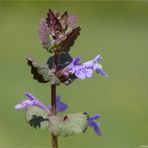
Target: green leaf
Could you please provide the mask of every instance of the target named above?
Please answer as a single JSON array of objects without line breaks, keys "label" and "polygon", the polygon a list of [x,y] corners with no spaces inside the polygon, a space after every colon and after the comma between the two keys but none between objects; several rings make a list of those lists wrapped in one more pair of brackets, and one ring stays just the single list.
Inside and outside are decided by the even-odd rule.
[{"label": "green leaf", "polygon": [[53,70],[48,67],[48,64],[38,64],[35,60],[31,58],[27,58],[28,62],[28,64],[31,68],[31,73],[33,74],[33,78],[39,82],[42,83],[46,83],[50,81],[52,85],[53,84],[58,85],[60,84],[60,80],[58,78],[54,73]]},{"label": "green leaf", "polygon": [[86,131],[88,126],[87,120],[87,116],[81,112],[79,113],[72,114],[68,114],[68,115],[63,117],[57,116],[53,116],[49,117],[49,131],[50,133],[54,133],[54,135],[59,136],[63,136],[65,137],[70,135],[72,136],[78,134],[79,134]]},{"label": "green leaf", "polygon": [[30,125],[31,126],[35,128],[39,128],[43,129],[47,127],[49,124],[48,116],[47,112],[46,112],[42,109],[38,107],[34,106],[31,106],[27,108],[26,111],[26,119],[27,121]]}]

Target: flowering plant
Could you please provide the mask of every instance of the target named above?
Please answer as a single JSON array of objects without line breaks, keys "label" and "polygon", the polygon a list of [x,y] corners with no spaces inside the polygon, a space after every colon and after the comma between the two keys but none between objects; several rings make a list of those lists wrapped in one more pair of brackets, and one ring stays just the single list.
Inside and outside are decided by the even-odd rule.
[{"label": "flowering plant", "polygon": [[40,23],[39,30],[38,30],[41,43],[44,48],[49,52],[55,54],[49,58],[45,64],[40,64],[35,60],[33,58],[27,57],[27,64],[31,67],[31,71],[34,79],[41,83],[45,83],[50,82],[51,84],[51,104],[46,106],[29,92],[27,92],[24,94],[28,99],[23,101],[15,106],[15,109],[26,109],[26,120],[32,127],[37,128],[41,128],[43,129],[47,127],[52,137],[52,147],[57,148],[58,146],[57,140],[57,136],[63,136],[65,137],[70,135],[74,135],[85,132],[88,127],[92,127],[97,135],[101,135],[100,124],[94,121],[100,117],[99,113],[91,117],[90,117],[87,112],[70,113],[66,115],[62,116],[56,113],[60,112],[64,112],[68,107],[68,105],[62,102],[60,96],[56,96],[56,87],[62,83],[68,85],[72,83],[76,78],[83,80],[83,79],[92,77],[94,71],[102,76],[107,77],[107,75],[103,69],[102,70],[102,65],[98,63],[102,58],[102,56],[98,54],[95,58],[86,62],[82,63],[80,61],[81,57],[79,56],[74,58],[73,59],[69,53],[71,47],[76,39],[80,34],[81,27],[77,26],[76,17],[73,16],[66,12],[62,13],[57,12],[49,10],[48,14],[46,19],[42,19]]}]

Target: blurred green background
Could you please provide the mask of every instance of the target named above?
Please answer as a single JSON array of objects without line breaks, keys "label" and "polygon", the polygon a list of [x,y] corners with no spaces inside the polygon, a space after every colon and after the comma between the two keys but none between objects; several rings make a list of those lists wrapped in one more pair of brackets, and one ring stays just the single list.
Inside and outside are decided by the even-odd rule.
[{"label": "blurred green background", "polygon": [[22,94],[27,91],[32,92],[36,97],[40,99],[47,105],[50,100],[50,84],[40,84],[32,79],[29,68],[26,63],[25,56],[32,55],[40,62],[44,63],[49,55],[41,46],[37,31],[40,19],[46,16],[48,9],[63,11],[67,10],[68,12],[77,16],[78,22],[82,29],[81,34],[75,43],[70,52],[72,56],[82,55],[82,62],[95,57],[99,52],[103,57],[102,63],[105,69],[109,76],[107,79],[99,75],[95,74],[93,78],[83,81],[77,80],[71,85],[67,87],[62,84],[58,89],[58,93],[69,106],[68,112],[72,112],[87,111],[92,115],[100,112],[101,117],[98,121],[101,125],[103,135],[99,137],[89,128],[86,134],[82,134],[77,136],[64,138],[59,137],[59,146],[62,148],[97,148],[105,147],[122,148],[143,147],[148,146],[148,65],[148,2],[117,2],[107,1],[103,2],[97,1],[83,2],[77,1],[69,2],[63,1],[35,2],[0,2],[0,69],[1,67],[0,76],[1,88],[0,97],[1,101],[0,106],[0,147],[12,148],[10,147],[28,148],[35,147],[39,148],[50,147],[50,136],[47,130],[38,130],[32,129],[29,125],[25,123],[25,115],[24,110],[16,111],[14,108],[15,104],[19,103],[26,97]]}]

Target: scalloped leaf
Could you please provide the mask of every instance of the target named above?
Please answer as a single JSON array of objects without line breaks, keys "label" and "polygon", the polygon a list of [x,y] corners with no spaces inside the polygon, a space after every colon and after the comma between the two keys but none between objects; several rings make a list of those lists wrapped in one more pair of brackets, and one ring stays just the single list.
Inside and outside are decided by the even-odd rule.
[{"label": "scalloped leaf", "polygon": [[66,10],[61,16],[60,15],[59,21],[61,24],[65,32],[67,30],[68,24],[68,14]]},{"label": "scalloped leaf", "polygon": [[26,111],[26,119],[27,121],[30,125],[31,126],[34,128],[39,128],[43,129],[47,127],[49,125],[49,121],[47,112],[46,112],[42,109],[38,107],[34,106],[31,106],[27,108]]},{"label": "scalloped leaf", "polygon": [[62,51],[69,52],[71,46],[72,47],[74,45],[75,41],[80,34],[81,27],[80,29],[80,27],[76,27],[78,28],[73,29],[71,33],[69,34],[68,35],[66,40],[64,41],[63,42]]},{"label": "scalloped leaf", "polygon": [[48,26],[50,33],[53,37],[54,38],[60,38],[58,37],[62,34],[64,34],[64,30],[61,24],[52,11],[49,9],[49,12],[47,13],[48,17],[46,18]]},{"label": "scalloped leaf", "polygon": [[53,116],[49,117],[49,131],[50,133],[54,133],[54,135],[59,136],[68,137],[66,136],[71,136],[82,133],[86,131],[88,126],[87,119],[87,115],[86,115],[82,112],[79,113],[69,114],[68,115],[63,117],[57,116]]},{"label": "scalloped leaf", "polygon": [[27,62],[28,64],[31,68],[31,72],[33,75],[33,79],[34,79],[41,83],[46,83],[50,81],[51,84],[54,84],[59,85],[60,84],[60,80],[58,78],[53,72],[53,70],[49,69],[48,64],[39,64],[34,60],[30,58],[26,58],[28,62]]}]

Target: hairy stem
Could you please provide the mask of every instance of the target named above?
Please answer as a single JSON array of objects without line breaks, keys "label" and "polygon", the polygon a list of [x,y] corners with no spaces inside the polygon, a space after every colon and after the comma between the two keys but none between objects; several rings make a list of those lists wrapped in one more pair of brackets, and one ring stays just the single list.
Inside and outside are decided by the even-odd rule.
[{"label": "hairy stem", "polygon": [[[56,115],[57,114],[56,109],[56,85],[51,85],[51,99],[52,111],[52,115]],[[58,141],[57,136],[55,136],[52,132],[51,136],[52,148],[58,148]],[[54,59],[54,65],[53,66],[56,71],[58,70],[58,55],[55,54]]]}]

